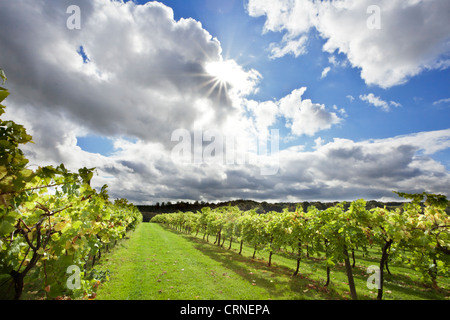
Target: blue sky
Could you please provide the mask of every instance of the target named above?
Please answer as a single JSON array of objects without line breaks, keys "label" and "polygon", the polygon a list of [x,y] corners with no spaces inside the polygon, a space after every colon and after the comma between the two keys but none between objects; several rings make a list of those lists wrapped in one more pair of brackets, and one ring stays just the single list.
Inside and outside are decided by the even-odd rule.
[{"label": "blue sky", "polygon": [[[447,193],[450,188],[450,25],[447,20],[450,4],[444,1],[338,0],[315,2],[308,0],[170,0],[157,2],[137,1],[83,0],[41,1],[24,0],[18,3],[0,3],[0,67],[6,71],[10,91],[8,117],[26,125],[37,143],[24,149],[35,165],[64,163],[75,170],[81,166],[97,167],[96,186],[108,183],[112,194],[140,204],[168,201],[220,201],[243,198],[269,201],[393,199],[392,191]],[[198,124],[220,131],[224,137],[235,135],[245,143],[255,131],[263,135],[271,129],[280,129],[280,152],[255,164],[187,164],[174,159],[171,135],[178,129],[186,129],[193,134]],[[81,29],[69,30],[66,26],[68,5],[80,6]],[[280,167],[277,174],[266,176],[260,172],[267,163]],[[379,25],[372,29],[367,22],[374,17]],[[366,11],[374,5],[379,12]]]}]

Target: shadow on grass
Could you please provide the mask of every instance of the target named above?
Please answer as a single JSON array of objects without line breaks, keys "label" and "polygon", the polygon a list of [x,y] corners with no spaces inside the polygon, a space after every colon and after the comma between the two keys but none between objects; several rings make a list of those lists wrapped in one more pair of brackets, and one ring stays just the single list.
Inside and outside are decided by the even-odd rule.
[{"label": "shadow on grass", "polygon": [[[311,299],[318,300],[349,299],[347,281],[343,264],[336,264],[331,271],[336,275],[340,273],[336,280],[332,280],[328,287],[324,286],[326,279],[326,267],[322,258],[309,257],[303,257],[300,265],[300,273],[296,276],[292,276],[296,262],[295,255],[285,252],[280,252],[276,254],[292,262],[292,268],[275,262],[275,254],[271,268],[263,258],[253,259],[249,256],[239,255],[235,249],[227,250],[228,245],[221,247],[211,242],[207,242],[197,237],[171,229],[167,229],[178,234],[194,244],[194,248],[223,265],[247,281],[265,289],[272,299],[295,300]],[[398,271],[406,267],[393,264],[390,267],[392,276],[385,271],[384,292],[393,291],[403,299],[412,299],[439,300],[449,296],[450,291],[445,289],[433,289],[418,281],[413,280],[404,270]],[[369,291],[365,286],[368,276],[367,269],[368,265],[379,265],[376,256],[365,257],[360,254],[356,254],[356,264],[353,270],[355,282],[359,283],[360,290],[359,298],[364,299],[376,300],[376,295],[368,295]],[[302,269],[312,271],[302,273]],[[390,298],[385,293],[384,298]]]},{"label": "shadow on grass", "polygon": [[[293,276],[294,269],[273,262],[271,267],[268,266],[268,262],[261,258],[257,258],[253,259],[243,255],[239,255],[235,249],[227,250],[228,246],[223,248],[210,242],[206,242],[192,235],[188,235],[174,230],[167,229],[182,236],[193,244],[194,248],[198,250],[203,254],[216,261],[226,268],[231,270],[237,275],[252,284],[264,289],[269,295],[271,299],[294,300],[307,300],[342,299],[342,296],[338,294],[334,288],[330,287],[324,287],[324,282],[310,278],[308,274],[300,274]],[[296,262],[294,258],[292,264],[294,267]]]},{"label": "shadow on grass", "polygon": [[[443,288],[434,288],[430,285],[419,280],[418,273],[411,268],[404,265],[398,262],[392,261],[389,264],[389,268],[391,275],[385,268],[384,273],[384,292],[391,291],[403,296],[408,297],[408,299],[440,300],[450,296],[450,290]],[[372,265],[378,266],[379,262],[378,258],[363,256],[361,253],[356,255],[356,261],[361,265],[357,266],[360,271],[360,275],[364,273],[367,266]],[[381,256],[381,251],[377,252],[375,248],[375,256]],[[448,287],[447,283],[441,282],[440,284],[444,287]]]}]

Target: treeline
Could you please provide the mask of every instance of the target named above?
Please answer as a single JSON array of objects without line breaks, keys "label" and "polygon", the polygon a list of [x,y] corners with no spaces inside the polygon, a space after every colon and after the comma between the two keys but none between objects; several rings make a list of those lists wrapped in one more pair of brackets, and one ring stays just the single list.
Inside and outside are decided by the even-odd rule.
[{"label": "treeline", "polygon": [[203,232],[203,240],[210,242],[210,236],[215,238],[214,243],[223,247],[227,242],[229,251],[234,240],[240,242],[240,255],[244,243],[254,248],[253,259],[258,250],[268,250],[270,267],[273,253],[281,249],[291,250],[297,252],[297,262],[295,275],[299,272],[301,259],[305,257],[322,256],[327,269],[327,287],[330,283],[330,269],[338,263],[344,263],[352,299],[358,299],[353,276],[350,254],[354,257],[354,250],[362,250],[366,256],[370,256],[368,248],[379,247],[379,256],[373,258],[379,260],[378,299],[383,297],[383,272],[388,269],[388,262],[395,259],[421,273],[423,281],[437,287],[438,275],[448,277],[450,265],[450,217],[444,210],[449,206],[446,197],[441,195],[421,194],[411,195],[403,193],[397,193],[402,197],[413,200],[395,209],[375,207],[370,209],[366,201],[360,200],[349,203],[340,203],[322,210],[311,204],[305,211],[301,205],[291,211],[287,208],[280,212],[273,211],[261,214],[255,210],[243,211],[236,207],[230,206],[215,208],[204,207],[198,212],[182,212],[158,215],[153,218],[152,222],[161,223],[178,230],[197,235]]}]

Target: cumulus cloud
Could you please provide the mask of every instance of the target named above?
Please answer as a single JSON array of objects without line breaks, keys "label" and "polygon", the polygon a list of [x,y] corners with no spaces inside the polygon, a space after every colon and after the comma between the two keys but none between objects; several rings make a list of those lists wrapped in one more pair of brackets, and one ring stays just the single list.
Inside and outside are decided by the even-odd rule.
[{"label": "cumulus cloud", "polygon": [[256,17],[266,15],[266,21],[264,27],[264,32],[275,31],[277,32],[287,30],[287,34],[284,39],[286,42],[300,35],[308,32],[314,24],[316,8],[313,2],[308,0],[286,1],[256,0],[249,0],[247,4],[248,13],[252,16]]},{"label": "cumulus cloud", "polygon": [[246,103],[247,109],[251,111],[255,118],[255,126],[258,132],[262,133],[267,132],[268,128],[272,126],[276,121],[280,113],[279,108],[277,102],[271,101],[258,102],[254,101],[249,101]]},{"label": "cumulus cloud", "polygon": [[[256,117],[256,125],[260,132],[268,131],[266,130],[276,122],[277,118],[281,117],[286,121],[285,126],[290,129],[291,133],[295,136],[304,136],[302,135],[312,136],[321,131],[329,129],[334,125],[339,124],[342,120],[337,114],[326,109],[325,105],[312,102],[310,99],[303,99],[303,96],[307,89],[308,88],[304,87],[294,90],[289,94],[277,101],[267,101],[263,102],[247,101],[247,107]],[[344,114],[345,110],[342,109],[337,111]],[[337,110],[337,107],[333,109]]]},{"label": "cumulus cloud", "polygon": [[314,103],[309,99],[302,99],[302,97],[307,88],[303,88],[295,90],[287,96],[281,99],[279,103],[281,114],[285,117],[288,122],[287,125],[291,130],[293,134],[298,136],[305,135],[312,136],[319,131],[331,128],[332,125],[338,124],[341,120],[335,113],[326,110],[325,105]]},{"label": "cumulus cloud", "polygon": [[[332,54],[336,52],[345,54],[350,64],[360,69],[362,78],[367,84],[387,88],[404,83],[413,77],[427,70],[448,68],[450,64],[448,57],[450,26],[447,22],[450,5],[449,1],[431,0],[407,1],[393,0],[339,0],[321,1],[301,0],[288,1],[278,0],[248,0],[248,14],[254,17],[266,16],[263,32],[285,32],[281,44],[284,48],[288,48],[290,42],[295,43],[302,39],[302,43],[306,43],[305,39],[314,27],[326,41],[322,49]],[[294,52],[291,50],[278,51],[277,57]],[[376,17],[380,22],[379,28],[374,26],[373,21]],[[367,10],[375,6],[378,10]]]},{"label": "cumulus cloud", "polygon": [[124,3],[106,0],[78,1],[82,16],[81,30],[69,30],[66,26],[66,9],[71,1],[41,1],[24,0],[17,2],[4,1],[0,3],[0,28],[8,31],[0,33],[0,61],[9,77],[8,86],[13,94],[10,99],[18,105],[37,107],[44,111],[61,114],[84,126],[87,130],[109,136],[128,136],[150,141],[165,142],[170,141],[170,132],[179,127],[191,128],[195,122],[212,123],[219,126],[234,109],[226,92],[219,93],[219,88],[212,86],[214,77],[205,70],[206,63],[221,60],[221,47],[219,41],[211,36],[198,22],[192,19],[181,19],[175,22],[172,9],[155,1],[141,6],[131,2]]}]

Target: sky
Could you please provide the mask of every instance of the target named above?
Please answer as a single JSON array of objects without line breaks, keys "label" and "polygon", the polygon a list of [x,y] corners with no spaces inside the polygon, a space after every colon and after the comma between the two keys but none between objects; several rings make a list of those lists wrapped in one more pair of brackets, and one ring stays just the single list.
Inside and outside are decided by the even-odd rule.
[{"label": "sky", "polygon": [[415,193],[430,192],[450,196],[450,9],[448,0],[171,0],[159,1],[65,0],[0,0],[0,66],[9,78],[4,86],[12,93],[5,102],[7,112],[2,117],[24,124],[35,143],[22,147],[32,167],[64,164],[73,171],[82,167],[97,168],[92,183],[97,189],[107,183],[112,198],[125,198],[136,204],[154,204],[158,202],[197,201],[217,202],[239,199],[274,202],[378,200],[383,201],[400,200],[392,191]]}]

